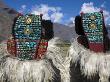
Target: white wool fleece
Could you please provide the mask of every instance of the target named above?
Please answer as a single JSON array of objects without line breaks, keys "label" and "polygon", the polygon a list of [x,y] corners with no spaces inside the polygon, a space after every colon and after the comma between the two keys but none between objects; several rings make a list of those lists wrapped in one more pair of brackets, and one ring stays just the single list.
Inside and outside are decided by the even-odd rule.
[{"label": "white wool fleece", "polygon": [[65,57],[65,59],[63,56],[64,54],[61,48],[57,46],[56,47],[57,42],[58,42],[56,38],[53,38],[53,39],[49,41],[49,45],[47,51],[46,57],[47,59],[51,59],[55,67],[60,70],[61,80],[61,82],[70,82],[70,76],[69,71],[70,73],[70,67],[69,69],[70,65],[70,61],[69,57]]},{"label": "white wool fleece", "polygon": [[77,39],[73,39],[75,40],[73,41],[69,50],[69,54],[70,58],[72,61],[72,63],[76,63],[74,64],[80,63],[80,69],[83,74],[89,78],[93,76],[98,73],[100,77],[100,80],[98,81],[103,82],[109,82],[108,79],[110,75],[110,54],[109,52],[105,53],[96,53],[92,51],[89,51],[91,50],[85,48],[80,44],[77,42]]}]

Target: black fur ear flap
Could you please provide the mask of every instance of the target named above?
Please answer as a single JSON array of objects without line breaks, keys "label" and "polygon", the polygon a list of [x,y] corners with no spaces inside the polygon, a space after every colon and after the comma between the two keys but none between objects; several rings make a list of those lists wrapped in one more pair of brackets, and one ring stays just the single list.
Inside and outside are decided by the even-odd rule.
[{"label": "black fur ear flap", "polygon": [[75,19],[75,30],[78,35],[85,35],[84,32],[82,24],[81,16],[76,16]]},{"label": "black fur ear flap", "polygon": [[42,27],[43,27],[45,31],[44,38],[48,40],[52,39],[54,36],[53,27],[53,23],[49,20],[42,20]]}]

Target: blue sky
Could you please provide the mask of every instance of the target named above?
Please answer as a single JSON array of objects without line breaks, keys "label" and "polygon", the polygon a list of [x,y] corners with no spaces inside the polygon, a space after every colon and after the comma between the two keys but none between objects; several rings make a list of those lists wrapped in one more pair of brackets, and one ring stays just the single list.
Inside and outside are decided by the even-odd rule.
[{"label": "blue sky", "polygon": [[[105,11],[105,13],[109,13],[106,15],[110,14],[109,11],[110,13],[110,0],[105,0],[107,1],[103,0],[4,0],[5,3],[16,10],[21,12],[24,13],[29,13],[35,11],[40,11],[40,9],[44,8],[45,5],[47,9],[48,8],[51,9],[44,13],[50,13],[48,12],[52,11],[52,13],[46,15],[44,18],[51,19],[55,22],[66,23],[70,22],[70,21],[74,20],[74,17],[79,14],[79,11],[80,13],[82,6],[83,8],[82,10],[86,11],[84,10],[86,9],[85,6],[86,5],[86,7],[88,7],[87,5],[89,5],[92,7],[88,9],[88,10],[92,8],[93,10],[96,9],[103,7],[103,8]],[[59,18],[55,19],[55,16],[59,16]],[[57,11],[53,11],[53,9],[51,8],[55,8],[56,10]],[[109,20],[108,19],[110,19],[110,17],[108,17],[107,21],[108,22]],[[49,18],[50,14],[52,14],[51,18],[50,16]],[[38,12],[33,12],[36,13]],[[85,2],[85,5],[84,4]],[[44,5],[41,5],[42,4]]]}]

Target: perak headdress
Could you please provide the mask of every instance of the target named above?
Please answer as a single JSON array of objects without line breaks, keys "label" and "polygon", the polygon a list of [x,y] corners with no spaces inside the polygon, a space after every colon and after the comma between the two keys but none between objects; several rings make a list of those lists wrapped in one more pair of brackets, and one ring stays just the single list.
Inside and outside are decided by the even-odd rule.
[{"label": "perak headdress", "polygon": [[20,58],[22,60],[26,59],[27,60],[37,59],[41,59],[46,52],[47,50],[49,38],[50,40],[53,36],[53,23],[49,20],[42,20],[42,15],[35,15],[31,14],[29,15],[24,15],[26,16],[20,15],[17,17],[15,19],[12,30],[12,37],[8,40],[7,45],[7,49],[9,53],[16,57]]},{"label": "perak headdress", "polygon": [[83,44],[85,46],[91,50],[97,52],[105,52],[107,48],[107,45],[105,44],[106,42],[105,43],[107,32],[107,31],[105,27],[103,13],[102,11],[100,12],[86,13],[81,13],[81,16],[76,16],[75,21],[75,26],[76,32],[79,36],[80,35],[82,36],[78,38],[79,43]]}]

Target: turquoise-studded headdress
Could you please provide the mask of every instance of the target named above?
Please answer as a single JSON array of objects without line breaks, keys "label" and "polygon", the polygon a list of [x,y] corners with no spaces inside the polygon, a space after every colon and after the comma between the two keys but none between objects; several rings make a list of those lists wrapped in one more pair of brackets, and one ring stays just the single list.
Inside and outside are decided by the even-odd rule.
[{"label": "turquoise-studded headdress", "polygon": [[36,59],[40,59],[45,53],[47,49],[48,45],[48,40],[52,38],[53,36],[53,23],[49,20],[42,20],[42,15],[34,15],[30,14],[32,15],[28,15],[22,16],[24,15],[19,15],[19,16],[15,18],[15,20],[12,30],[12,38],[8,40],[7,47],[8,50],[10,54],[14,55],[16,57],[20,58],[22,60],[26,59],[29,60]]},{"label": "turquoise-studded headdress", "polygon": [[[86,40],[86,44],[84,45],[87,45],[90,50],[97,52],[105,52],[106,50],[105,40],[106,38],[107,33],[104,22],[103,12],[95,12],[91,13],[81,13],[81,16],[77,16],[75,20],[75,25],[76,33],[82,36],[81,38],[83,37],[83,39],[77,40],[83,44]],[[84,38],[84,41],[82,41],[83,40]]]}]

